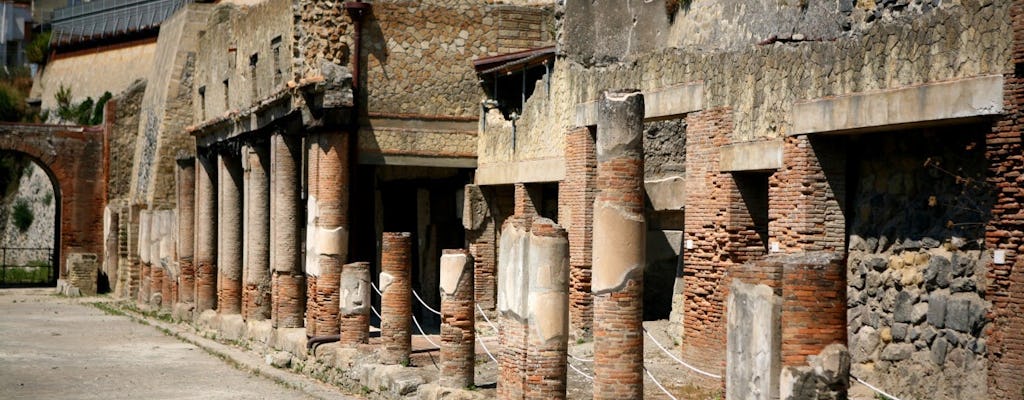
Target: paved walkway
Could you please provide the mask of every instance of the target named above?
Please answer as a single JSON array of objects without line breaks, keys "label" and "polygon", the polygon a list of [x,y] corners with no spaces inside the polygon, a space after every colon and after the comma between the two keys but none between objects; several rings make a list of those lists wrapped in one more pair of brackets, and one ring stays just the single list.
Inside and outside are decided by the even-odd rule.
[{"label": "paved walkway", "polygon": [[234,368],[196,346],[166,335],[155,328],[131,321],[128,317],[110,315],[86,303],[100,298],[69,299],[52,295],[52,289],[0,289],[0,397],[10,399],[308,399],[306,393]]}]

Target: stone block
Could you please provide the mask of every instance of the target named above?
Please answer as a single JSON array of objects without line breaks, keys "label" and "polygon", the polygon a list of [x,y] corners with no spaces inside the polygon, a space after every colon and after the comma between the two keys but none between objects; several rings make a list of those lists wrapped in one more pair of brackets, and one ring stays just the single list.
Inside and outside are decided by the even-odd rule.
[{"label": "stone block", "polygon": [[913,353],[915,349],[914,344],[904,343],[891,343],[884,348],[880,356],[880,360],[891,361],[899,361],[908,359]]},{"label": "stone block", "polygon": [[681,176],[672,176],[666,178],[655,180],[644,180],[644,186],[647,197],[651,204],[653,210],[682,210],[685,206],[685,178]]},{"label": "stone block", "polygon": [[721,172],[759,171],[776,170],[783,166],[783,143],[781,139],[772,141],[764,141],[739,143],[721,147],[720,152],[719,165]]},{"label": "stone block", "polygon": [[972,295],[964,296],[959,295],[952,297],[947,305],[945,319],[945,326],[961,332],[970,333],[979,328],[984,319],[985,308],[980,299]]},{"label": "stone block", "polygon": [[945,325],[946,313],[948,294],[940,292],[934,292],[929,297],[929,302],[927,318],[928,323],[937,328],[943,328]]},{"label": "stone block", "polygon": [[781,328],[780,323],[781,297],[774,295],[772,288],[764,284],[753,285],[734,280],[731,286],[728,300],[727,345],[726,379],[727,397],[741,399],[770,399],[778,397],[778,378],[781,368]]}]

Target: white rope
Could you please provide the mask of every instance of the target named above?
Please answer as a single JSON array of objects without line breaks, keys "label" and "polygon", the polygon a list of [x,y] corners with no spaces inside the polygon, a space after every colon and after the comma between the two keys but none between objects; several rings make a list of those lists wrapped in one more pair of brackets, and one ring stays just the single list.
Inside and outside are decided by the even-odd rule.
[{"label": "white rope", "polygon": [[480,304],[476,304],[477,309],[484,318],[486,322],[490,325],[495,332],[499,332],[500,331],[497,326],[494,325],[489,319],[484,311],[479,305]]},{"label": "white rope", "polygon": [[672,400],[677,400],[677,398],[670,393],[653,375],[645,366],[644,370],[648,376],[662,392]]},{"label": "white rope", "polygon": [[577,357],[567,352],[567,355],[571,358],[578,361],[582,362],[589,363],[593,362],[593,359],[585,359]]},{"label": "white rope", "polygon": [[382,317],[380,313],[371,305],[371,309],[374,314],[378,317],[378,319],[382,321],[383,318]]},{"label": "white rope", "polygon": [[862,380],[851,374],[850,376],[856,381],[866,386],[872,390],[890,399],[895,400],[899,400],[898,398]]},{"label": "white rope", "polygon": [[417,320],[414,315],[411,315],[413,321],[420,332],[424,339],[426,339],[429,343],[438,348],[440,348],[440,345],[432,341],[429,337],[424,331]]},{"label": "white rope", "polygon": [[476,338],[477,340],[481,345],[485,352],[491,359],[493,362],[498,363],[497,359],[494,356],[489,350],[483,340],[478,336]]},{"label": "white rope", "polygon": [[377,296],[382,296],[382,294],[381,292],[372,281],[370,282],[372,289],[379,295]]},{"label": "white rope", "polygon": [[438,311],[432,308],[423,301],[422,299],[415,290],[411,290],[413,294],[416,298],[424,307],[432,312],[437,315],[441,315],[441,312]]},{"label": "white rope", "polygon": [[580,375],[587,379],[592,381],[593,377],[585,373],[570,363],[566,363],[570,368]]},{"label": "white rope", "polygon": [[707,372],[703,371],[683,361],[670,352],[655,339],[645,327],[643,330],[658,347],[667,355],[677,362],[686,367],[696,372],[709,377],[716,379],[722,379],[721,375],[717,375]]}]

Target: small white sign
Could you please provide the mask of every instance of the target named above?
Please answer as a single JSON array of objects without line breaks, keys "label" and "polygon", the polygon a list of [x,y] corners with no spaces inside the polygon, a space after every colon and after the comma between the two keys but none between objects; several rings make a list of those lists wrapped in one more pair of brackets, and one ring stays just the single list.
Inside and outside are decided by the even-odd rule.
[{"label": "small white sign", "polygon": [[685,248],[689,250],[694,248],[694,241],[689,239],[685,241]]},{"label": "small white sign", "polygon": [[1006,263],[1006,251],[1004,250],[995,250],[994,253],[994,263],[998,265],[1001,265]]},{"label": "small white sign", "polygon": [[774,253],[776,252],[780,252],[780,246],[779,242],[772,242],[770,245],[770,251]]}]

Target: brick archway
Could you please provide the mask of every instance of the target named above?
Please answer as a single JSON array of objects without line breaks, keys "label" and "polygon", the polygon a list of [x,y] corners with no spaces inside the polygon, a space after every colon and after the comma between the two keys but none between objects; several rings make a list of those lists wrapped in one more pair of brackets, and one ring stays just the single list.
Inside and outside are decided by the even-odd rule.
[{"label": "brick archway", "polygon": [[59,233],[59,243],[55,243],[59,268],[59,277],[64,278],[67,274],[66,258],[72,253],[90,253],[100,257],[102,253],[103,213],[106,203],[107,168],[106,164],[105,133],[101,127],[90,127],[0,123],[0,151],[17,152],[34,160],[50,177],[59,206],[56,211],[57,221],[55,228]]}]

